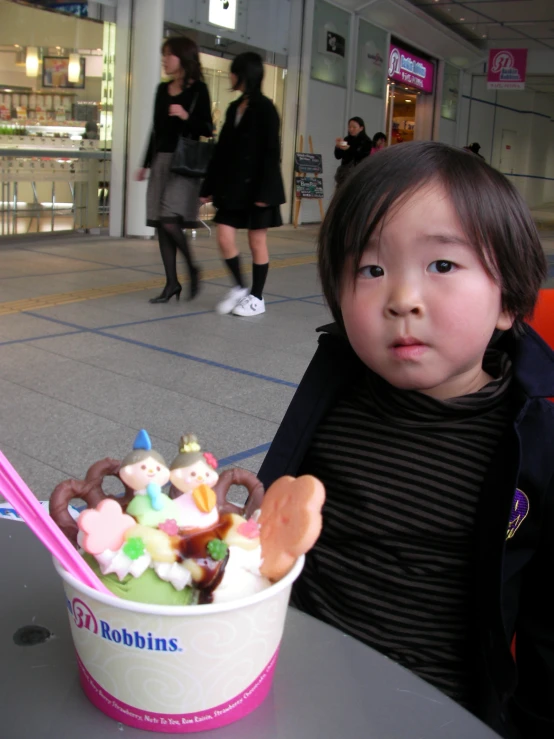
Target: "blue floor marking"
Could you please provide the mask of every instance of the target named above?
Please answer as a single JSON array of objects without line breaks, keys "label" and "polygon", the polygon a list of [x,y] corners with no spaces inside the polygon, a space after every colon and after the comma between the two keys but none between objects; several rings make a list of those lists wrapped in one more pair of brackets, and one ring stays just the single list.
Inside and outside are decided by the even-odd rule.
[{"label": "blue floor marking", "polygon": [[42,336],[38,336],[21,339],[2,341],[0,342],[0,346],[5,346],[14,344],[27,343],[33,341],[62,337],[67,336],[76,335],[84,332],[82,329],[60,333]]},{"label": "blue floor marking", "polygon": [[266,452],[269,448],[272,442],[268,442],[252,448],[218,460],[218,464],[221,466],[225,466],[230,465],[261,453]]},{"label": "blue floor marking", "polygon": [[[161,347],[125,337],[122,337],[102,329],[84,327],[62,320],[30,312],[26,312],[26,314],[75,329],[79,329],[80,331],[94,334],[151,350],[178,357],[209,366],[247,376],[264,381],[296,389],[299,384],[247,370],[235,367],[211,360],[206,359],[174,350]],[[49,337],[44,335],[43,340]]]}]

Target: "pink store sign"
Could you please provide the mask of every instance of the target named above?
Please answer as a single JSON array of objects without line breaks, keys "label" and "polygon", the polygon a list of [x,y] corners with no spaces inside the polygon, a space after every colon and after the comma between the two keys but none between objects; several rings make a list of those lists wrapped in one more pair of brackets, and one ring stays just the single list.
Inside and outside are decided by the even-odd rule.
[{"label": "pink store sign", "polygon": [[389,54],[389,60],[388,75],[390,79],[397,81],[426,93],[432,93],[434,80],[434,65],[430,62],[414,55],[391,43]]},{"label": "pink store sign", "polygon": [[487,89],[524,89],[526,77],[527,49],[490,49],[487,72]]}]

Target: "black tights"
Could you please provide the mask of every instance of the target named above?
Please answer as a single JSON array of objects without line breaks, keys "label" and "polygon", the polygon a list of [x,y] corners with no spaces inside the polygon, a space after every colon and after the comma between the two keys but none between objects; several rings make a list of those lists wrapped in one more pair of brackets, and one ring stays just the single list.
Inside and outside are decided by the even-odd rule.
[{"label": "black tights", "polygon": [[191,277],[198,272],[198,268],[194,265],[186,236],[182,229],[178,223],[172,223],[162,222],[158,228],[158,235],[160,251],[166,275],[166,282],[168,287],[172,288],[178,286],[177,271],[177,249],[182,253],[187,265],[188,270]]}]

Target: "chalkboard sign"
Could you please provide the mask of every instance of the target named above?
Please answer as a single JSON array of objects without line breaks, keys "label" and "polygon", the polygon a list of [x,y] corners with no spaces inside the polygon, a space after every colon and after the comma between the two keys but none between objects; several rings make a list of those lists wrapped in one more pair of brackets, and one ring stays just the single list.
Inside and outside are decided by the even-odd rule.
[{"label": "chalkboard sign", "polygon": [[311,173],[318,174],[322,172],[322,155],[318,154],[295,152],[295,171],[303,173]]},{"label": "chalkboard sign", "polygon": [[323,180],[320,178],[304,177],[295,177],[296,191],[296,198],[299,199],[304,198],[321,199],[324,197],[323,184]]}]

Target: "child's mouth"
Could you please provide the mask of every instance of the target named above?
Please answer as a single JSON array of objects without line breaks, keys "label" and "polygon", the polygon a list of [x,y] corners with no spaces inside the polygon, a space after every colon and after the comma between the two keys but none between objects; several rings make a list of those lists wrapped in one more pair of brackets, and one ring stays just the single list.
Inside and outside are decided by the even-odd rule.
[{"label": "child's mouth", "polygon": [[417,339],[412,337],[402,337],[393,342],[390,347],[395,357],[399,359],[412,360],[420,358],[426,351],[428,347],[423,343]]}]

